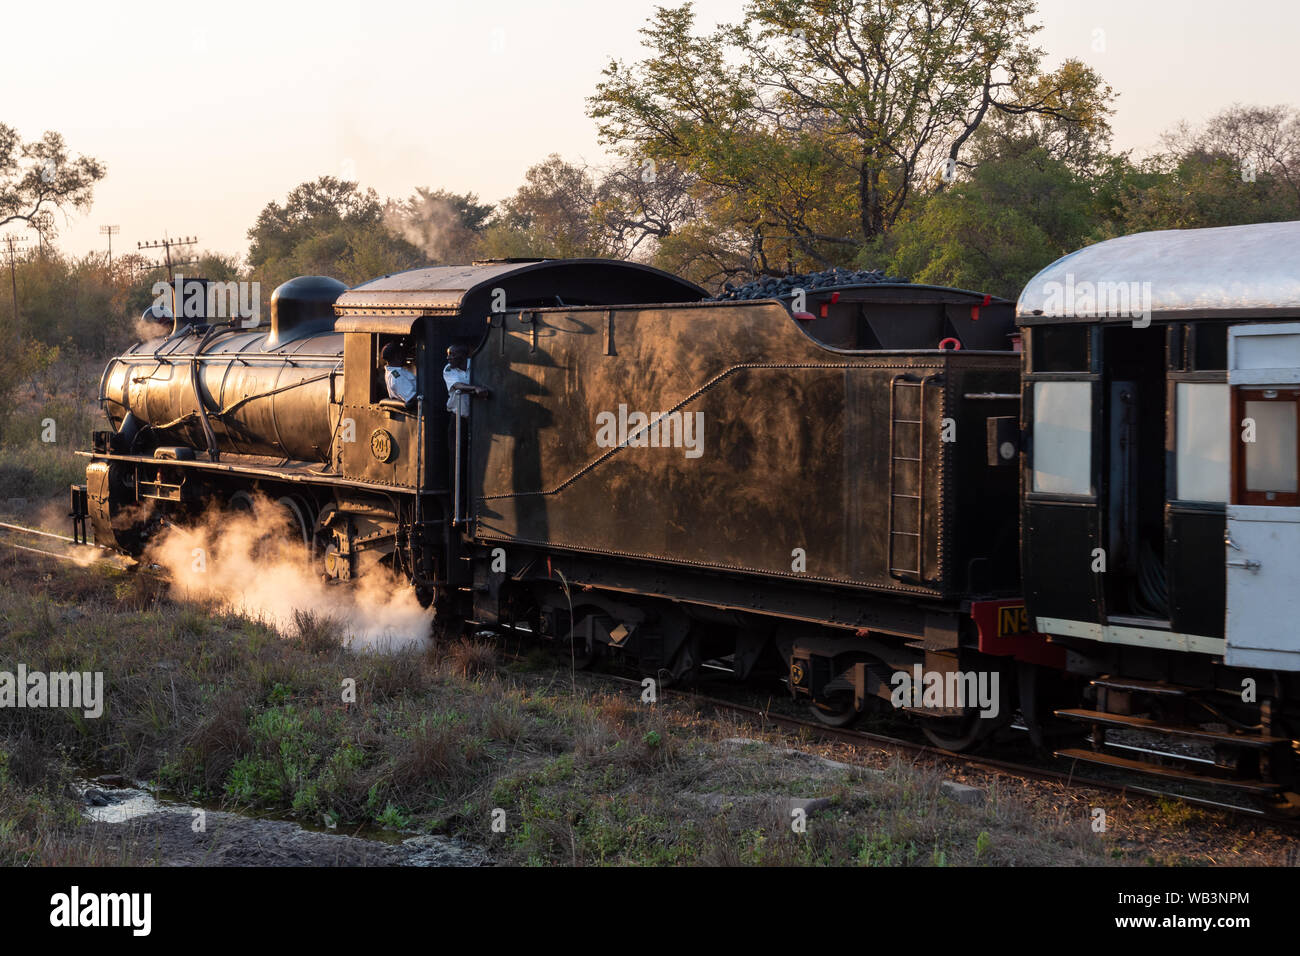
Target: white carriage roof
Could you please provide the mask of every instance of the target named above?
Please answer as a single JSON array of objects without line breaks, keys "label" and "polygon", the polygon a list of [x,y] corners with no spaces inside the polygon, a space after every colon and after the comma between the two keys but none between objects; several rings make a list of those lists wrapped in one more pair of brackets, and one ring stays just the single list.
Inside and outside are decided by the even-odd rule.
[{"label": "white carriage roof", "polygon": [[[1167,318],[1277,317],[1300,314],[1300,221],[1213,228],[1146,232],[1100,242],[1059,259],[1032,278],[1017,302],[1017,320],[1022,325],[1048,324],[1110,319],[1127,321],[1141,311]],[[1126,302],[1130,313],[1121,314]]]}]

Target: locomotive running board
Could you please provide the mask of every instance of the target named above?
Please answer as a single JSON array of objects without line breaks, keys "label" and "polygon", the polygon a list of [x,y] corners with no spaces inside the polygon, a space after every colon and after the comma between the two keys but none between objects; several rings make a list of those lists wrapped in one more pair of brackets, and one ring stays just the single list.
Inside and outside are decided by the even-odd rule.
[{"label": "locomotive running board", "polygon": [[1220,786],[1262,795],[1276,794],[1282,789],[1279,784],[1262,781],[1214,777],[1166,766],[1162,766],[1107,753],[1101,753],[1086,749],[1076,748],[1054,751],[1056,757],[1145,774],[1162,778],[1200,784]]}]

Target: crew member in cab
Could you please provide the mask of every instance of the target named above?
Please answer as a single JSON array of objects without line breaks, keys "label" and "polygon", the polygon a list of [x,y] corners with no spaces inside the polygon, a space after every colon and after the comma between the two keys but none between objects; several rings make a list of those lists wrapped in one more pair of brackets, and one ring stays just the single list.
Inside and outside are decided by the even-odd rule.
[{"label": "crew member in cab", "polygon": [[459,418],[461,425],[462,455],[464,451],[463,446],[468,437],[468,417],[470,413],[470,396],[488,397],[491,390],[469,384],[469,350],[465,345],[454,344],[447,349],[448,361],[443,370],[444,381],[448,392],[446,408],[452,415],[449,419],[448,444],[450,454],[455,458],[456,448],[456,425]]},{"label": "crew member in cab", "polygon": [[385,366],[384,375],[388,396],[403,402],[409,408],[413,408],[417,397],[417,380],[413,372],[406,367],[407,363],[406,356],[398,343],[390,342],[382,349],[381,356]]}]

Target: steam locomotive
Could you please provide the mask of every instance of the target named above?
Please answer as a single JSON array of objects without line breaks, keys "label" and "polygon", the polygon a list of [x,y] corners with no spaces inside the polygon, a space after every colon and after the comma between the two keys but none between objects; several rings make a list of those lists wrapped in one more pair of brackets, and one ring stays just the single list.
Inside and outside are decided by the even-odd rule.
[{"label": "steam locomotive", "polygon": [[[845,724],[870,711],[909,713],[936,744],[961,751],[991,738],[1018,714],[1036,742],[1076,759],[1131,766],[1122,730],[1168,733],[1190,745],[1144,771],[1221,781],[1293,804],[1300,642],[1286,623],[1295,598],[1296,416],[1300,406],[1300,326],[1278,321],[1300,309],[1296,263],[1287,258],[1300,223],[1134,236],[1090,247],[1047,268],[1015,303],[987,295],[860,274],[713,300],[696,285],[640,264],[603,260],[504,260],[400,272],[349,289],[326,277],[298,277],[274,292],[269,329],[202,315],[178,315],[165,339],[139,344],[107,365],[99,394],[112,428],[95,434],[85,485],[73,488],[74,523],[90,523],[96,542],[139,556],[163,521],[184,522],[215,506],[241,510],[257,495],[272,501],[318,573],[342,582],[379,563],[407,580],[444,626],[512,627],[569,645],[581,665],[612,654],[665,681],[688,681],[707,668],[743,679],[774,673],[827,724]],[[1095,287],[1136,279],[1150,284],[1144,321],[1099,308]],[[394,342],[409,359],[417,398],[389,398],[381,355]],[[474,390],[449,402],[441,366],[451,346],[467,347]],[[1250,448],[1234,444],[1229,411],[1255,421]]]}]

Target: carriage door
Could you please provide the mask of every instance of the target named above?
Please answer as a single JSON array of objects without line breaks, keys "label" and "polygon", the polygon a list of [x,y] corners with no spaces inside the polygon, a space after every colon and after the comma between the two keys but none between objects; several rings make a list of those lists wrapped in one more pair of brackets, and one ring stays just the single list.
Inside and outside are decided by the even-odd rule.
[{"label": "carriage door", "polygon": [[1237,325],[1229,329],[1229,378],[1233,406],[1233,449],[1231,499],[1227,507],[1226,547],[1227,601],[1225,662],[1230,665],[1300,671],[1300,347],[1300,323]]}]

